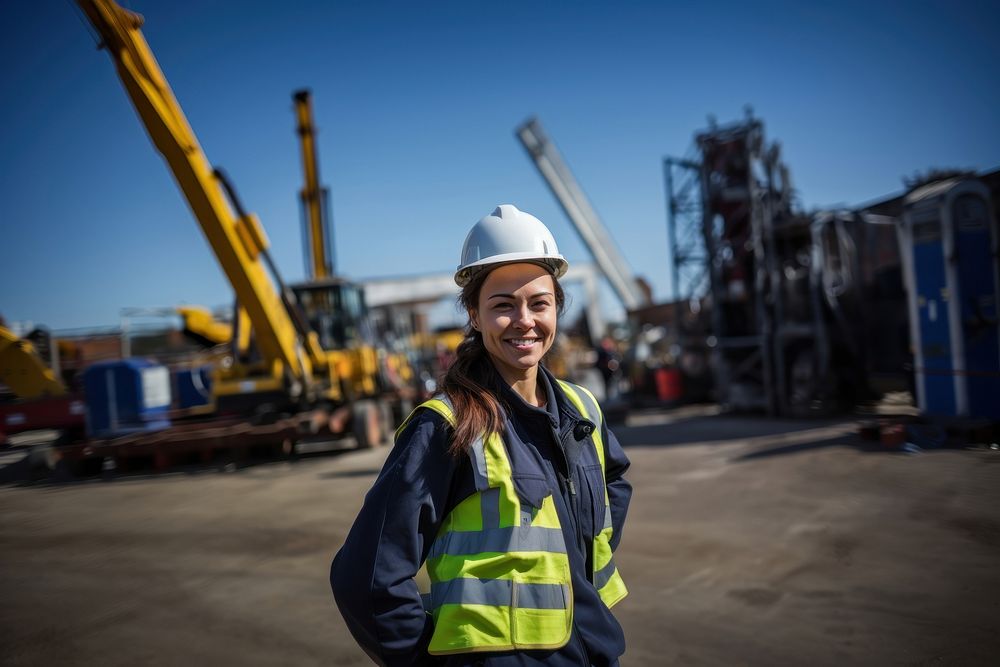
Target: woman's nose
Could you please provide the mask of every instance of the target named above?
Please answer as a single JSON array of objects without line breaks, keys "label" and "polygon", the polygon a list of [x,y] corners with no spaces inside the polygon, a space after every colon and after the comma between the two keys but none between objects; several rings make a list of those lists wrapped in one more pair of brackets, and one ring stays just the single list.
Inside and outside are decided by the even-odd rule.
[{"label": "woman's nose", "polygon": [[515,326],[525,330],[533,328],[534,324],[534,317],[529,307],[526,306],[519,309],[515,323]]}]

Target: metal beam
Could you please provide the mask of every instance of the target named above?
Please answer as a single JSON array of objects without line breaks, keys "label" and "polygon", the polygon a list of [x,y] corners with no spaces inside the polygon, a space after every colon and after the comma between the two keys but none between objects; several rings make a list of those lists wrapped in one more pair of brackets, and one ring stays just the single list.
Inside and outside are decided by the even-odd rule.
[{"label": "metal beam", "polygon": [[621,255],[606,228],[600,220],[553,143],[548,138],[537,119],[532,118],[518,128],[516,134],[578,233],[599,267],[626,308],[630,310],[647,304],[646,296],[636,282],[634,275]]}]

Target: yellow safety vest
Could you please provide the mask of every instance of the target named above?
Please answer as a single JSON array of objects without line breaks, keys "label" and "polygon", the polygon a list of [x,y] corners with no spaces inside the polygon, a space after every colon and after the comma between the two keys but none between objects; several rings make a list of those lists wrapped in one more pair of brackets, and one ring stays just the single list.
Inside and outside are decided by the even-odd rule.
[{"label": "yellow safety vest", "polygon": [[[427,651],[434,655],[470,652],[560,648],[568,642],[572,631],[573,601],[569,562],[561,526],[551,494],[543,499],[540,509],[522,504],[514,486],[511,463],[501,436],[496,432],[474,442],[469,449],[477,490],[454,507],[444,519],[425,563],[432,587],[424,603],[435,619],[435,628]],[[604,525],[592,544],[594,569],[590,576],[604,603],[610,608],[628,593],[615,566],[610,545],[613,530],[606,484]],[[559,380],[559,387],[583,417],[598,424],[590,437],[603,470],[605,461],[601,427],[602,415],[595,399],[586,389]],[[418,406],[436,411],[454,427],[455,415],[446,397],[436,397]],[[409,419],[396,432],[401,433]]]}]

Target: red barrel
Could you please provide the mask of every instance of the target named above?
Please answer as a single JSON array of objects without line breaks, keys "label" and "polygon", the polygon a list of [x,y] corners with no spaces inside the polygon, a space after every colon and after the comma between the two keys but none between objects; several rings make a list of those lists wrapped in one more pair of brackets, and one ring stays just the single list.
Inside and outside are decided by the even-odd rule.
[{"label": "red barrel", "polygon": [[662,367],[654,370],[654,377],[658,399],[662,401],[677,401],[681,399],[682,393],[682,377],[679,369]]}]

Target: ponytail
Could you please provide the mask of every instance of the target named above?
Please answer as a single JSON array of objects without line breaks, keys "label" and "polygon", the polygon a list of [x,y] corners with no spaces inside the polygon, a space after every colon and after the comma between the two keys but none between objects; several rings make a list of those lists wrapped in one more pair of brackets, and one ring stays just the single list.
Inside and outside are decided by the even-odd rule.
[{"label": "ponytail", "polygon": [[454,433],[448,452],[454,456],[462,454],[470,444],[485,433],[502,432],[504,423],[503,413],[495,395],[481,383],[488,375],[490,361],[480,333],[467,325],[466,337],[456,350],[456,357],[443,378],[441,388],[451,401],[456,418]]}]

